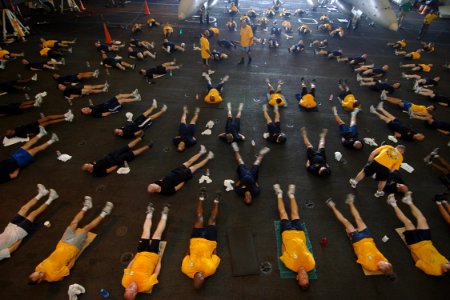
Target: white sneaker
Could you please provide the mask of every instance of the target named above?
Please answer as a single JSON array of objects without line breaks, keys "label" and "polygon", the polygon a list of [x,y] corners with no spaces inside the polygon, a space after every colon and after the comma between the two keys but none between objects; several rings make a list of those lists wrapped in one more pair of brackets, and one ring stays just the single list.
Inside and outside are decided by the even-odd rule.
[{"label": "white sneaker", "polygon": [[201,149],[200,147],[200,153],[203,154],[207,153],[207,150],[205,146],[204,145],[200,145]]},{"label": "white sneaker", "polygon": [[162,109],[161,107],[161,112],[166,112],[168,108],[167,105],[163,105]]},{"label": "white sneaker", "polygon": [[87,209],[91,209],[93,205],[92,202],[92,197],[89,196],[85,196],[84,199],[83,203],[83,207],[85,207]]},{"label": "white sneaker", "polygon": [[223,83],[228,81],[229,79],[229,75],[225,75],[223,79],[222,80]]},{"label": "white sneaker", "polygon": [[387,91],[385,90],[383,90],[380,95],[380,99],[383,101],[385,101],[387,98]]},{"label": "white sneaker", "polygon": [[361,110],[359,108],[355,108],[351,113],[351,116],[356,116]]},{"label": "white sneaker", "polygon": [[369,110],[371,113],[375,113],[378,111],[376,109],[372,104],[369,109]]},{"label": "white sneaker", "polygon": [[35,73],[31,78],[32,81],[37,81],[38,77],[37,73]]},{"label": "white sneaker", "polygon": [[357,81],[362,81],[362,77],[358,72],[356,76]]},{"label": "white sneaker", "polygon": [[345,203],[349,205],[354,203],[354,198],[355,198],[354,194],[350,193],[351,194],[348,194],[346,198]]},{"label": "white sneaker", "polygon": [[65,117],[65,121],[70,122],[72,122],[74,118],[74,116],[70,111],[70,114]]},{"label": "white sneaker", "polygon": [[397,202],[395,198],[395,194],[393,193],[392,193],[388,195],[387,200],[387,204],[392,206],[396,206],[396,202]]},{"label": "white sneaker", "polygon": [[35,95],[35,98],[43,98],[47,96],[47,92],[45,91],[40,93],[39,93]]},{"label": "white sneaker", "polygon": [[407,78],[406,74],[402,72],[401,75],[402,78]]},{"label": "white sneaker", "polygon": [[131,93],[133,96],[137,96],[139,94],[139,90],[137,89],[136,89]]},{"label": "white sneaker", "polygon": [[295,193],[296,187],[294,184],[290,184],[288,187],[288,191],[287,193],[289,197],[293,197]]},{"label": "white sneaker", "polygon": [[169,206],[165,205],[163,208],[162,213],[162,215],[166,215],[167,216],[169,212]]},{"label": "white sneaker", "polygon": [[325,203],[327,206],[331,208],[331,207],[335,207],[335,202],[331,199],[333,198],[330,198],[326,200]]},{"label": "white sneaker", "polygon": [[412,193],[413,192],[409,191],[407,192],[406,192],[404,197],[402,198],[402,202],[406,204],[408,204],[408,205],[413,203],[412,196],[411,198]]},{"label": "white sneaker", "polygon": [[215,73],[216,72],[212,70],[208,70],[208,75],[211,75]]},{"label": "white sneaker", "polygon": [[227,104],[227,108],[230,112],[231,108],[231,102],[228,102]]},{"label": "white sneaker", "polygon": [[105,215],[110,215],[112,210],[114,206],[113,203],[108,201],[102,210],[102,213]]},{"label": "white sneaker", "polygon": [[93,77],[96,78],[98,78],[99,74],[99,70],[97,68],[93,73]]},{"label": "white sneaker", "polygon": [[42,137],[48,134],[47,133],[47,132],[44,127],[40,126],[39,125],[39,130],[40,130],[38,135],[40,135]]},{"label": "white sneaker", "polygon": [[376,198],[383,197],[385,195],[384,191],[378,191],[378,189],[374,195]]},{"label": "white sneaker", "polygon": [[231,145],[233,150],[236,152],[240,151],[239,150],[239,147],[237,143],[235,142],[234,141]]},{"label": "white sneaker", "polygon": [[155,209],[153,205],[154,204],[150,202],[147,206],[146,210],[146,214],[153,214],[153,213]]},{"label": "white sneaker", "polygon": [[266,147],[262,148],[259,152],[259,155],[263,155],[262,156],[270,152],[270,148]]},{"label": "white sneaker", "polygon": [[273,186],[275,193],[277,196],[278,197],[282,197],[283,191],[282,192],[281,188],[279,184],[274,184]]},{"label": "white sneaker", "polygon": [[54,142],[58,142],[59,141],[59,137],[54,133],[53,133],[50,139],[51,140]]},{"label": "white sneaker", "polygon": [[141,101],[142,100],[141,95],[137,94],[139,95],[135,96],[135,101]]},{"label": "white sneaker", "polygon": [[38,190],[38,195],[42,197],[46,196],[49,192],[43,184],[37,184]]},{"label": "white sneaker", "polygon": [[336,106],[333,106],[332,109],[333,114],[335,115],[339,114],[337,112],[337,110]]},{"label": "white sneaker", "polygon": [[211,151],[209,151],[207,156],[207,160],[208,159],[210,160],[214,158],[214,153]]},{"label": "white sneaker", "polygon": [[40,107],[43,101],[42,98],[38,97],[37,97],[34,102],[33,106],[36,107]]},{"label": "white sneaker", "polygon": [[59,198],[59,196],[57,192],[53,189],[50,189],[50,193],[47,202],[48,200],[52,201],[58,198]]},{"label": "white sneaker", "polygon": [[152,104],[152,108],[156,109],[157,107],[157,100],[155,99],[153,99]]},{"label": "white sneaker", "polygon": [[350,177],[349,182],[351,186],[351,187],[355,189],[358,183],[355,179],[351,178]]},{"label": "white sneaker", "polygon": [[383,110],[384,109],[383,102],[379,102],[377,106],[378,111],[379,110]]}]

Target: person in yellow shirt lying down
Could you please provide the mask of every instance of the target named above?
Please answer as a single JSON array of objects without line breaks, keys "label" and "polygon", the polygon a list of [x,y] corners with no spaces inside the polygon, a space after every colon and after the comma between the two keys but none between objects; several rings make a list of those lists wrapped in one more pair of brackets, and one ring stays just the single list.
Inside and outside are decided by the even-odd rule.
[{"label": "person in yellow shirt lying down", "polygon": [[426,72],[430,72],[433,66],[433,64],[402,64],[401,63],[400,68],[410,68],[411,71],[416,72],[421,72],[419,71]]},{"label": "person in yellow shirt lying down", "polygon": [[35,284],[43,281],[52,282],[59,281],[70,274],[70,270],[74,265],[77,258],[87,238],[89,232],[99,225],[104,218],[111,213],[113,207],[113,203],[107,202],[100,215],[82,228],[78,228],[78,224],[83,218],[87,210],[92,209],[92,198],[88,196],[85,196],[82,209],[77,214],[65,231],[63,236],[50,256],[43,261],[36,267],[34,272],[29,275],[29,284]]},{"label": "person in yellow shirt lying down", "polygon": [[312,111],[316,110],[317,106],[317,102],[315,100],[315,92],[316,88],[315,79],[312,80],[310,87],[311,87],[309,93],[304,79],[302,76],[301,81],[301,85],[302,89],[301,94],[296,94],[296,99],[299,100],[299,107],[306,111]]},{"label": "person in yellow shirt lying down", "polygon": [[204,72],[202,76],[206,78],[207,84],[207,94],[204,98],[204,101],[208,103],[219,103],[223,101],[221,94],[223,89],[223,85],[228,81],[229,77],[228,75],[224,76],[224,78],[215,86],[212,85],[212,83],[211,79],[209,75],[205,73]]},{"label": "person in yellow shirt lying down", "polygon": [[73,41],[65,40],[47,40],[43,38],[40,38],[41,47],[44,48],[58,48],[56,49],[65,48],[70,48],[76,41],[76,39],[72,40]]},{"label": "person in yellow shirt lying down", "polygon": [[278,80],[278,83],[276,91],[273,86],[270,84],[270,80],[266,77],[266,85],[268,89],[267,95],[268,103],[269,105],[273,106],[277,105],[279,107],[287,106],[286,100],[283,94],[282,95],[282,91],[281,87],[283,83],[281,80]]},{"label": "person in yellow shirt lying down", "polygon": [[196,218],[190,240],[190,245],[182,262],[181,271],[187,276],[193,280],[194,288],[198,290],[202,287],[207,277],[214,275],[220,263],[220,259],[217,255],[217,235],[216,220],[219,210],[219,203],[221,199],[221,193],[217,192],[215,196],[211,213],[206,226],[204,226],[203,211],[203,204],[207,197],[206,191],[202,189],[197,203],[197,207],[195,213]]},{"label": "person in yellow shirt lying down", "polygon": [[168,22],[166,23],[165,24],[162,29],[164,37],[164,38],[169,39],[172,35],[174,31],[174,29]]},{"label": "person in yellow shirt lying down", "polygon": [[416,116],[425,117],[432,116],[432,112],[436,109],[436,106],[432,104],[432,105],[427,106],[423,105],[418,105],[411,102],[411,101],[393,97],[389,97],[386,92],[382,92],[380,95],[380,99],[396,105],[400,107],[402,111],[411,115],[412,116]]},{"label": "person in yellow shirt lying down", "polygon": [[431,240],[430,228],[425,217],[424,217],[422,213],[414,204],[411,196],[412,192],[407,192],[405,196],[403,197],[402,202],[409,206],[411,212],[415,217],[417,221],[416,225],[407,217],[397,205],[397,202],[393,193],[388,196],[387,202],[393,208],[397,218],[404,224],[405,228],[404,235],[406,243],[411,252],[412,257],[415,262],[415,266],[428,275],[439,276],[448,274],[450,270],[450,264],[449,260],[438,252]]},{"label": "person in yellow shirt lying down", "polygon": [[295,185],[290,184],[288,188],[288,194],[291,212],[290,215],[290,221],[283,200],[283,192],[279,184],[275,184],[273,187],[277,197],[277,204],[280,220],[280,228],[282,239],[282,255],[280,259],[286,267],[297,274],[296,279],[298,284],[302,290],[307,290],[309,287],[309,278],[307,273],[315,268],[315,260],[312,254],[307,247],[307,241],[305,233],[302,227],[298,210],[298,206],[295,197]]},{"label": "person in yellow shirt lying down", "polygon": [[399,55],[408,60],[419,60],[421,57],[421,53],[425,51],[422,49],[418,49],[415,51],[410,52],[404,51],[395,51],[395,55],[399,56]]},{"label": "person in yellow shirt lying down", "polygon": [[169,209],[168,206],[164,206],[159,223],[151,239],[150,239],[152,220],[154,209],[153,204],[149,203],[146,212],[146,216],[143,227],[142,235],[137,248],[137,252],[133,259],[124,270],[124,274],[122,278],[122,285],[125,289],[124,298],[127,300],[134,300],[138,293],[148,293],[152,291],[154,285],[158,283],[158,278],[161,268],[161,257],[159,252],[161,239],[167,223]]},{"label": "person in yellow shirt lying down", "polygon": [[326,201],[326,204],[333,212],[338,221],[342,223],[352,244],[354,251],[357,257],[357,263],[361,265],[365,270],[373,272],[379,271],[391,279],[395,279],[396,277],[393,271],[393,266],[378,249],[375,243],[372,235],[360,215],[354,203],[355,196],[352,194],[348,194],[345,202],[348,206],[356,222],[356,227],[354,227],[352,223],[344,217],[342,213],[336,208],[336,205],[331,198]]},{"label": "person in yellow shirt lying down", "polygon": [[345,110],[352,111],[356,108],[361,108],[361,104],[360,103],[355,97],[351,91],[348,85],[346,80],[342,81],[343,80],[339,80],[339,82],[338,86],[340,90],[340,95],[339,93],[338,99],[341,103],[341,105]]}]

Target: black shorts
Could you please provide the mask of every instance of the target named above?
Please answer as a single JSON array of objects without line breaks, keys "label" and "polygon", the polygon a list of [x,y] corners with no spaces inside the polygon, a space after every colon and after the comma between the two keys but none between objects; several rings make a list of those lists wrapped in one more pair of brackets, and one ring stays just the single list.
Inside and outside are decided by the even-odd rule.
[{"label": "black shorts", "polygon": [[18,214],[11,220],[11,223],[16,225],[24,230],[28,233],[33,229],[33,222]]},{"label": "black shorts", "polygon": [[326,161],[325,148],[320,148],[317,150],[311,147],[307,148],[307,157],[310,162],[311,166],[313,164],[326,164]]},{"label": "black shorts", "polygon": [[389,129],[395,132],[401,133],[408,130],[402,123],[400,120],[396,119],[393,120],[386,124],[387,125]]},{"label": "black shorts", "polygon": [[19,114],[23,112],[23,109],[20,108],[21,103],[17,102],[18,103],[12,103],[5,105],[0,106],[0,115],[15,115]]},{"label": "black shorts", "polygon": [[181,166],[176,168],[171,171],[171,174],[176,176],[181,182],[184,182],[191,179],[193,175],[190,169],[183,165]]},{"label": "black shorts", "polygon": [[199,228],[193,228],[192,235],[191,233],[191,238],[203,238],[212,241],[217,241],[217,229],[215,225],[208,225],[207,227]]},{"label": "black shorts", "polygon": [[204,65],[208,66],[209,64],[209,60],[207,59],[202,59],[202,61],[203,65]]},{"label": "black shorts", "polygon": [[375,161],[376,160],[372,160],[372,161],[366,164],[363,170],[366,176],[370,176],[374,174],[376,174],[376,178],[374,178],[378,181],[386,181],[389,175],[390,171],[389,169]]},{"label": "black shorts", "polygon": [[302,223],[303,223],[300,219],[290,220],[286,219],[282,219],[280,222],[280,231],[281,235],[284,231],[288,230],[292,230],[303,231]]},{"label": "black shorts", "polygon": [[426,240],[431,240],[431,233],[429,229],[416,229],[414,230],[407,230],[403,233],[406,241],[407,245],[412,245],[420,242]]},{"label": "black shorts", "polygon": [[267,124],[267,129],[269,134],[279,135],[281,133],[281,129],[280,122],[272,122]]},{"label": "black shorts", "polygon": [[141,239],[138,244],[137,248],[137,252],[152,252],[158,254],[159,252],[159,250],[160,240],[156,239]]},{"label": "black shorts", "polygon": [[133,160],[134,160],[135,156],[131,149],[127,146],[124,147],[111,153],[107,155],[108,159],[116,165],[120,165],[121,164],[125,161],[129,162]]}]

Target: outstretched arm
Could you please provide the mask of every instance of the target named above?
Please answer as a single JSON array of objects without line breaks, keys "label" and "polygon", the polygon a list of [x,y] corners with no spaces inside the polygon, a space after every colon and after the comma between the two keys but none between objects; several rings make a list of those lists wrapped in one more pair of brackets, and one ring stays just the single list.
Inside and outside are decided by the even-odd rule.
[{"label": "outstretched arm", "polygon": [[11,179],[15,179],[19,174],[20,170],[20,168],[17,169],[12,173],[9,175]]},{"label": "outstretched arm", "polygon": [[109,174],[116,170],[118,167],[116,164],[115,166],[113,166],[109,168],[106,170],[107,174]]},{"label": "outstretched arm", "polygon": [[159,257],[159,259],[154,271],[155,276],[158,277],[161,269],[161,257]]},{"label": "outstretched arm", "polygon": [[182,182],[176,186],[175,187],[175,191],[178,191],[179,190],[184,186],[185,182]]}]

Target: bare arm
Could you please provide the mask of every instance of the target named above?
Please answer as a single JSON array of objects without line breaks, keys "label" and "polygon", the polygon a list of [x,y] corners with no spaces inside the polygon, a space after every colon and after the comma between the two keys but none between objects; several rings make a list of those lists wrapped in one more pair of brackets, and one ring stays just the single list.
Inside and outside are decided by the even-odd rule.
[{"label": "bare arm", "polygon": [[20,168],[17,169],[12,173],[9,175],[11,179],[15,179],[19,174],[20,170]]},{"label": "bare arm", "polygon": [[109,168],[106,170],[107,174],[109,174],[117,169],[119,167],[116,165],[114,166],[113,166]]},{"label": "bare arm", "polygon": [[111,112],[104,112],[103,114],[102,112],[102,117],[106,117],[112,114]]},{"label": "bare arm", "polygon": [[178,191],[179,190],[184,186],[185,182],[182,182],[176,186],[175,187],[175,191]]},{"label": "bare arm", "polygon": [[159,259],[154,271],[155,276],[158,277],[160,273],[161,267],[161,257],[159,257]]},{"label": "bare arm", "polygon": [[11,254],[18,249],[19,246],[22,241],[22,240],[23,239],[19,240],[12,245],[8,248],[10,254]]}]

